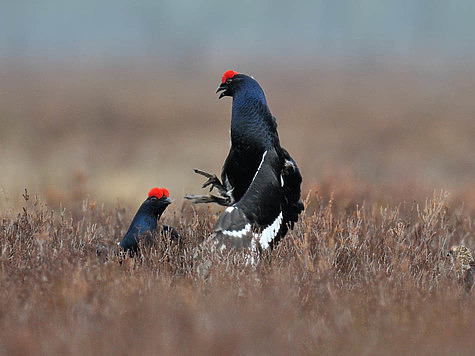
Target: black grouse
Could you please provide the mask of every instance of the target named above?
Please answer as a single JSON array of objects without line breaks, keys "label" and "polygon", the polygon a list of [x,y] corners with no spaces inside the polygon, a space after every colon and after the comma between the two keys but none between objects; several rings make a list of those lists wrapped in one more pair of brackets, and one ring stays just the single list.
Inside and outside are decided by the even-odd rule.
[{"label": "black grouse", "polygon": [[216,92],[222,92],[218,97],[233,96],[231,128],[231,147],[221,172],[221,182],[216,176],[199,170],[194,171],[208,178],[202,188],[209,186],[211,192],[215,187],[220,195],[190,195],[186,197],[197,203],[217,203],[227,207],[218,220],[215,227],[215,238],[221,250],[228,246],[236,248],[249,247],[253,250],[271,248],[277,243],[298,220],[298,216],[303,210],[303,204],[300,198],[302,177],[296,163],[285,149],[281,147],[277,130],[277,123],[267,104],[264,92],[256,80],[249,76],[232,71],[226,71],[222,77],[222,81]]},{"label": "black grouse", "polygon": [[126,251],[136,253],[138,249],[138,243],[141,237],[145,237],[147,242],[152,242],[153,235],[158,231],[162,235],[170,234],[171,239],[175,241],[179,239],[179,235],[175,229],[166,225],[158,226],[157,221],[168,206],[172,202],[169,197],[169,193],[167,189],[163,188],[153,188],[148,192],[148,197],[142,204],[138,210],[127,232],[122,240],[117,244]]}]

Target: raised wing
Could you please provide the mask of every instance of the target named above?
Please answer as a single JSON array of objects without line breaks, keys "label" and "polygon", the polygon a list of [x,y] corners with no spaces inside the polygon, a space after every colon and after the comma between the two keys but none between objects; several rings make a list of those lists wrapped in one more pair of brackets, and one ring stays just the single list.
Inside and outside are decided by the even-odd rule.
[{"label": "raised wing", "polygon": [[279,236],[280,230],[283,224],[283,217],[282,204],[284,197],[283,183],[284,183],[281,173],[281,162],[277,153],[274,148],[272,148],[264,152],[260,163],[248,188],[240,200],[232,206],[227,208],[222,214],[215,225],[216,238],[219,244],[223,248],[229,246],[237,248],[252,246],[253,241],[258,242],[263,249],[268,248],[275,238]]},{"label": "raised wing", "polygon": [[223,165],[221,176],[221,180],[223,184],[232,198],[233,202],[238,202],[244,195],[248,189],[257,168],[261,160],[261,153],[253,154],[253,151],[249,151],[236,148],[235,146],[231,146],[229,153]]},{"label": "raised wing", "polygon": [[[283,209],[283,217],[287,227],[287,222],[292,229],[296,221],[297,223],[299,214],[303,211],[304,207],[301,198],[301,189],[302,177],[299,169],[296,163],[285,149],[281,148],[284,159],[284,166],[282,171],[284,196]],[[285,235],[286,230],[283,234]]]}]

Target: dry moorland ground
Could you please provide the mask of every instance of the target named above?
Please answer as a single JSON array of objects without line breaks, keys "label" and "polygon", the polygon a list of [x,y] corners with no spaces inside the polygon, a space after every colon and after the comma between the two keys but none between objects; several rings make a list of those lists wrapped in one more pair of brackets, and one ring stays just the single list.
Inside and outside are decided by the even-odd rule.
[{"label": "dry moorland ground", "polygon": [[[220,73],[212,71],[162,71],[154,67],[110,64],[96,68],[80,66],[1,67],[0,203],[0,354],[174,354],[213,355],[365,354],[472,355],[475,348],[474,330],[475,292],[466,295],[445,255],[450,245],[462,242],[474,252],[475,186],[474,126],[473,75],[464,70],[426,72],[405,68],[382,68],[346,71],[340,68],[266,69],[254,74],[265,88],[272,111],[278,118],[280,139],[296,159],[303,172],[306,210],[295,228],[272,253],[265,254],[257,266],[248,266],[241,254],[218,255],[202,242],[211,232],[218,215],[216,208],[191,206],[180,200],[184,193],[199,191],[201,179],[191,173],[193,166],[217,172],[228,151],[229,102],[217,102],[213,94]],[[168,187],[175,203],[168,208],[161,220],[177,227],[184,238],[183,249],[161,240],[134,259],[120,257],[115,248],[148,190],[155,185]]]},{"label": "dry moorland ground", "polygon": [[217,215],[204,208],[185,207],[182,212],[172,209],[163,220],[176,226],[184,238],[183,249],[160,240],[152,247],[144,247],[140,257],[123,259],[116,253],[115,244],[125,232],[133,212],[120,207],[108,211],[94,201],[84,201],[79,211],[53,211],[31,196],[21,213],[9,211],[3,213],[0,225],[0,354],[169,354],[212,355],[368,354],[471,355],[475,346],[473,335],[474,295],[465,293],[445,255],[450,245],[462,241],[473,250],[475,246],[472,222],[458,204],[452,205],[446,194],[440,191],[425,202],[412,202],[386,206],[375,201],[359,206],[346,206],[336,199],[326,199],[315,193],[309,194],[306,201],[307,210],[295,228],[272,253],[265,254],[258,266],[250,266],[240,253],[220,254],[211,251],[202,239],[210,234]]}]

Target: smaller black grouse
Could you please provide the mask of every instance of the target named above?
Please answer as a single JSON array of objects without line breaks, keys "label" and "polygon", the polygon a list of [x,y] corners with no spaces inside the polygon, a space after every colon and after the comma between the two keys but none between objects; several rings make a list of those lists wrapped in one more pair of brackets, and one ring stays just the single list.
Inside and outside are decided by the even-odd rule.
[{"label": "smaller black grouse", "polygon": [[167,189],[163,188],[152,188],[149,193],[147,198],[142,204],[138,210],[127,232],[122,240],[117,244],[126,251],[136,253],[138,249],[138,243],[141,237],[145,237],[147,242],[152,242],[153,235],[158,231],[163,236],[169,234],[173,241],[179,241],[179,234],[174,228],[166,225],[158,226],[157,221],[168,206],[172,202],[169,197],[169,193]]}]

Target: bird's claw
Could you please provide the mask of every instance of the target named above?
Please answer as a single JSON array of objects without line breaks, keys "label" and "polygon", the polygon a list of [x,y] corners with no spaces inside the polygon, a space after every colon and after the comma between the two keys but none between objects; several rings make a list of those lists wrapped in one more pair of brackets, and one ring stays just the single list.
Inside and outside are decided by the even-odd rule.
[{"label": "bird's claw", "polygon": [[211,192],[215,187],[220,188],[222,187],[222,185],[219,179],[214,175],[214,176],[209,178],[202,186],[203,189],[207,187],[207,186],[211,186],[209,190]]},{"label": "bird's claw", "polygon": [[209,195],[185,195],[185,199],[192,200],[193,204],[208,203],[216,203],[220,205],[227,206],[231,205],[230,204],[229,199],[230,198],[226,197],[216,196],[211,194]]},{"label": "bird's claw", "polygon": [[199,169],[194,169],[194,172],[201,175],[206,176],[204,177],[208,178],[217,177],[213,174],[211,174],[206,172]]},{"label": "bird's claw", "polygon": [[211,174],[204,171],[198,169],[194,169],[194,172],[198,174],[202,175],[208,179],[202,186],[203,189],[209,186],[210,186],[209,192],[210,191],[211,192],[215,187],[222,195],[224,191],[225,192],[227,191],[226,190],[223,185],[219,179],[215,174]]}]

